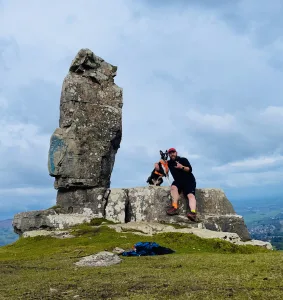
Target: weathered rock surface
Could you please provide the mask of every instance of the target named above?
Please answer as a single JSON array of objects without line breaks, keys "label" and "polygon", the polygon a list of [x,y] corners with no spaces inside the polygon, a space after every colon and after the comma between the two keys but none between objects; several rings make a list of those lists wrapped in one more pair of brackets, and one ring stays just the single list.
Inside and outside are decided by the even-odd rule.
[{"label": "weathered rock surface", "polygon": [[103,251],[96,254],[84,257],[79,261],[75,263],[75,265],[80,266],[97,267],[108,266],[116,264],[119,264],[122,260],[118,255],[107,251]]},{"label": "weathered rock surface", "polygon": [[219,189],[196,189],[197,209],[201,222],[197,224],[190,222],[185,215],[188,208],[188,201],[182,196],[179,201],[180,215],[176,216],[168,216],[165,209],[171,204],[170,195],[170,187],[159,187],[151,186],[145,187],[126,189],[112,189],[107,202],[105,217],[110,220],[120,222],[124,219],[126,223],[132,221],[138,222],[143,221],[151,222],[150,221],[170,223],[188,224],[192,227],[204,228],[216,231],[235,232],[244,240],[250,240],[250,235],[242,217],[236,214],[231,203],[226,197],[224,192]]},{"label": "weathered rock surface", "polygon": [[52,216],[56,215],[56,211],[52,209],[48,209],[50,210],[44,210],[25,212],[19,213],[14,216],[13,222],[12,224],[15,232],[19,234],[21,234],[26,231],[38,230],[40,229],[53,228],[52,224],[49,218],[50,215],[52,219]]},{"label": "weathered rock surface", "polygon": [[55,177],[55,188],[59,190],[73,188],[92,188],[103,187],[108,188],[110,185],[110,178],[114,163],[116,153],[120,145],[122,134],[122,89],[113,82],[116,75],[117,68],[106,62],[88,49],[81,49],[71,64],[69,72],[64,81],[61,94],[60,107],[60,120],[59,124],[60,128],[57,128],[51,137],[48,161],[49,174]]},{"label": "weathered rock surface", "polygon": [[28,237],[45,236],[49,236],[60,239],[70,238],[74,238],[75,236],[70,234],[68,230],[67,231],[53,230],[35,230],[33,231],[27,231],[23,233],[22,237]]},{"label": "weathered rock surface", "polygon": [[202,238],[217,238],[225,240],[236,243],[241,241],[240,237],[235,233],[227,232],[221,232],[213,231],[205,229],[197,228],[175,228],[171,225],[163,224],[152,222],[130,222],[128,223],[122,224],[108,225],[109,227],[114,229],[118,232],[126,232],[130,230],[133,233],[140,235],[149,235],[151,236],[158,233],[177,232],[194,234]]},{"label": "weathered rock surface", "polygon": [[36,230],[43,230],[66,229],[71,226],[79,224],[86,222],[90,222],[94,218],[98,218],[103,217],[99,214],[94,214],[89,208],[84,208],[82,213],[75,213],[71,214],[59,213],[53,209],[34,211],[19,213],[14,216],[13,223],[14,231],[19,234],[22,235],[24,232]]},{"label": "weathered rock surface", "polygon": [[107,189],[103,188],[68,191],[60,193],[57,198],[57,204],[61,208],[54,210],[38,211],[18,214],[15,216],[13,224],[16,232],[21,233],[28,231],[40,229],[64,229],[70,226],[84,222],[88,222],[93,218],[99,218],[103,217],[109,220],[120,223],[137,222],[148,222],[171,223],[186,225],[191,228],[207,229],[217,232],[230,232],[238,234],[243,241],[250,240],[249,233],[242,217],[237,215],[229,201],[222,190],[216,189],[196,189],[197,207],[200,223],[193,223],[187,219],[186,214],[188,201],[182,197],[179,199],[180,215],[176,216],[168,216],[165,209],[171,204],[169,187],[157,187],[151,186],[146,187],[123,189]]},{"label": "weathered rock surface", "polygon": [[123,223],[127,222],[129,217],[128,206],[128,190],[126,189],[111,189],[111,191],[109,195],[107,200],[107,204],[105,210],[105,218],[106,218],[112,221],[117,222]]},{"label": "weathered rock surface", "polygon": [[93,189],[74,189],[63,191],[59,191],[57,195],[57,200],[56,204],[61,208],[61,213],[84,213],[85,209],[89,209],[93,214],[103,217],[105,211],[105,207],[107,203],[108,191],[106,188],[95,188]]}]

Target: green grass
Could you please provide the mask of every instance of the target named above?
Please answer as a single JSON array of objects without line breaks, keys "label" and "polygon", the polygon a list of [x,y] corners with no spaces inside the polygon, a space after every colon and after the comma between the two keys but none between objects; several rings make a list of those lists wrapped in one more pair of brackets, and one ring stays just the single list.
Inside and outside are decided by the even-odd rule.
[{"label": "green grass", "polygon": [[[165,233],[156,235],[152,237],[139,236],[129,232],[118,233],[105,226],[91,226],[86,223],[73,228],[72,232],[77,237],[69,239],[57,239],[49,237],[21,238],[13,244],[0,248],[0,299],[74,299],[74,295],[79,295],[81,299],[225,299],[283,299],[283,283],[281,279],[283,272],[283,256],[281,252],[269,251],[259,247],[249,246],[238,246],[218,239],[202,239],[191,234],[177,233]],[[175,254],[152,257],[124,257],[121,264],[108,267],[93,268],[85,267],[77,267],[73,264],[81,257],[105,250],[111,251],[115,247],[130,249],[137,241],[153,241],[175,250]]]},{"label": "green grass", "polygon": [[90,222],[89,224],[93,226],[98,226],[102,224],[115,224],[115,222],[102,218],[93,218]]}]

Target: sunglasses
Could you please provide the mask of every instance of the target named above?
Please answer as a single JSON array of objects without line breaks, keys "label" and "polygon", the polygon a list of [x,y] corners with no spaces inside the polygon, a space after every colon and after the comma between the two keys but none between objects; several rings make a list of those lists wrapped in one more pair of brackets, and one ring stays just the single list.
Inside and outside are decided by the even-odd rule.
[{"label": "sunglasses", "polygon": [[170,150],[169,155],[173,153],[176,153],[176,151],[171,151]]}]

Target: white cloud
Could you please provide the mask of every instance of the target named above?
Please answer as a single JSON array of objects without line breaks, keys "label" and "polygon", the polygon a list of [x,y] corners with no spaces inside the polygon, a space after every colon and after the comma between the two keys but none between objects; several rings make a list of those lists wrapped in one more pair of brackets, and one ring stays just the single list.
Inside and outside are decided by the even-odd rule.
[{"label": "white cloud", "polygon": [[1,159],[0,164],[0,176],[5,176],[6,170],[11,164],[20,168],[23,167],[29,167],[32,173],[34,169],[39,170],[45,170],[47,173],[47,155],[48,153],[50,136],[43,134],[39,133],[39,127],[35,125],[31,124],[15,123],[10,123],[6,121],[0,121],[0,156],[6,159]]},{"label": "white cloud", "polygon": [[269,106],[260,114],[263,116],[273,118],[280,118],[282,121],[283,117],[283,106]]},{"label": "white cloud", "polygon": [[0,110],[3,112],[8,105],[7,100],[8,99],[6,99],[2,96],[0,94]]},{"label": "white cloud", "polygon": [[282,182],[282,171],[277,171],[270,170],[263,172],[251,172],[247,173],[243,172],[241,174],[237,174],[229,173],[228,174],[223,180],[223,184],[222,185],[224,188],[227,187],[239,188],[244,187],[249,187],[253,188],[266,186],[266,197],[268,197],[268,186],[271,185],[281,184]]},{"label": "white cloud", "polygon": [[[279,155],[274,156],[253,158],[248,158],[241,161],[236,161],[220,166],[219,166],[212,168],[216,171],[224,171],[228,173],[239,172],[239,171],[243,172],[256,169],[263,168],[268,169],[268,168],[280,165],[283,163],[283,156]],[[283,175],[283,170],[282,173]]]},{"label": "white cloud", "polygon": [[[178,155],[183,156],[181,157],[186,157],[189,161],[193,161],[194,160],[199,159],[202,157],[198,154],[194,154],[188,150],[190,148],[185,148],[184,145],[180,144],[180,141],[179,144],[175,145],[175,146],[173,145],[174,148],[176,148]],[[190,146],[190,143],[189,144]]]},{"label": "white cloud", "polygon": [[200,129],[208,130],[229,131],[229,132],[234,131],[234,129],[236,125],[236,121],[234,116],[230,114],[216,115],[217,114],[202,113],[194,110],[190,110],[186,113],[187,119],[191,122],[192,126],[197,127],[197,129],[202,130]]}]

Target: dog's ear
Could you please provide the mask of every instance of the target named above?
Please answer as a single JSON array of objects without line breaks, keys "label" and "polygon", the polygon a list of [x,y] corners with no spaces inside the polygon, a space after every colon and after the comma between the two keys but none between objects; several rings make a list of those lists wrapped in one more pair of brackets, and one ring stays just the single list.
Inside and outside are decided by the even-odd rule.
[{"label": "dog's ear", "polygon": [[164,154],[162,150],[160,150],[160,155],[162,156]]}]

